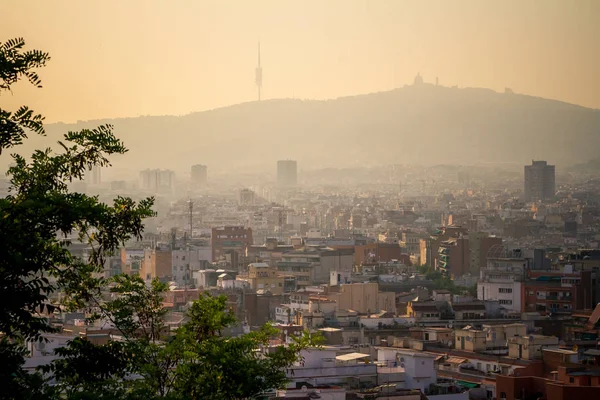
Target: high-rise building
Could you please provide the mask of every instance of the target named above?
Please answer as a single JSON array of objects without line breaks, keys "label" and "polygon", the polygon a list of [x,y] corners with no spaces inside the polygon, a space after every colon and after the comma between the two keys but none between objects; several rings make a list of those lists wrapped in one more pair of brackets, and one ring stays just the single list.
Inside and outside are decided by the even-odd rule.
[{"label": "high-rise building", "polygon": [[281,160],[277,162],[277,182],[278,186],[287,187],[292,187],[297,185],[297,162],[293,160]]},{"label": "high-rise building", "polygon": [[239,193],[239,204],[243,206],[254,205],[255,201],[255,192],[249,189],[241,189]]},{"label": "high-rise building", "polygon": [[88,170],[85,176],[85,179],[87,184],[96,186],[101,184],[101,167],[99,166],[94,166],[89,170]]},{"label": "high-rise building", "polygon": [[140,188],[146,190],[154,192],[158,191],[163,192],[169,192],[173,190],[175,185],[175,175],[173,171],[169,170],[162,170],[156,169],[152,170],[148,169],[140,172]]},{"label": "high-rise building", "polygon": [[168,192],[173,190],[175,185],[175,173],[170,170],[160,170],[158,173],[158,188],[159,190]]},{"label": "high-rise building", "polygon": [[524,167],[524,189],[525,199],[529,201],[543,201],[554,197],[555,193],[555,165],[548,165],[546,161],[532,161],[532,165],[528,165]]},{"label": "high-rise building", "polygon": [[206,186],[207,182],[207,166],[205,165],[198,164],[191,167],[191,182],[194,187],[202,187]]}]

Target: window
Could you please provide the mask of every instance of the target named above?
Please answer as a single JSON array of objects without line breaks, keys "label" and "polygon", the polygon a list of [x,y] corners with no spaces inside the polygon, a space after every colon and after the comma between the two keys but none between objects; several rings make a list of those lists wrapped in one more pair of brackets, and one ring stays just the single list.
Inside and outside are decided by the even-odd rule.
[{"label": "window", "polygon": [[499,304],[504,305],[512,305],[512,300],[499,300]]},{"label": "window", "polygon": [[506,397],[507,397],[505,392],[501,392],[500,395],[500,399],[506,399]]},{"label": "window", "polygon": [[512,288],[499,288],[499,293],[508,293],[506,294],[512,293]]},{"label": "window", "polygon": [[569,380],[570,383],[574,383],[574,378],[572,377],[570,377]]}]

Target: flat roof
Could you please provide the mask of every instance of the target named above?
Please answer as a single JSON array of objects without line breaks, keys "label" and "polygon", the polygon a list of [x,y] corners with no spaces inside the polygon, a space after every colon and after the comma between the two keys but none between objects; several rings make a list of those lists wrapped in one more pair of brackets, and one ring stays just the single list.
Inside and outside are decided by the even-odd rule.
[{"label": "flat roof", "polygon": [[349,354],[339,355],[341,356],[336,356],[336,360],[343,361],[347,361],[356,360],[358,359],[370,357],[370,355],[369,354],[359,353],[347,353]]},{"label": "flat roof", "polygon": [[542,350],[544,351],[558,353],[571,355],[575,355],[579,353],[578,352],[570,350],[557,348],[558,349],[548,348],[543,348]]},{"label": "flat roof", "polygon": [[332,332],[336,332],[341,331],[343,330],[339,328],[327,327],[323,327],[325,328],[320,328],[319,331]]},{"label": "flat roof", "polygon": [[450,357],[444,362],[455,364],[462,364],[467,362],[468,361],[466,358],[456,357]]}]

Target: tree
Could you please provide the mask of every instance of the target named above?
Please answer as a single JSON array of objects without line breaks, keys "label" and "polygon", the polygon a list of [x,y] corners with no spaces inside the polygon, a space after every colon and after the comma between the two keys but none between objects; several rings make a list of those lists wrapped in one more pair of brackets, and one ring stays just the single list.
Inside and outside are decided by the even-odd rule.
[{"label": "tree", "polygon": [[[223,337],[222,332],[237,322],[224,297],[203,296],[191,306],[187,314],[188,322],[173,334],[165,329],[165,310],[162,305],[166,285],[156,280],[148,287],[141,278],[124,275],[105,280],[102,276],[106,256],[129,239],[141,237],[144,218],[152,216],[153,198],[137,202],[119,196],[111,205],[101,203],[97,197],[69,191],[69,182],[83,178],[86,171],[95,166],[109,166],[109,155],[126,153],[127,149],[114,135],[110,125],[65,134],[58,153],[48,149],[35,151],[29,160],[16,154],[12,155],[15,165],[9,169],[11,195],[0,201],[0,302],[0,380],[3,385],[0,398],[81,399],[247,399],[286,383],[286,369],[301,359],[300,350],[317,342],[307,333],[294,339],[290,345],[271,349],[268,344],[278,331],[268,324],[259,331],[237,337]],[[65,309],[86,310],[92,319],[101,318],[110,321],[124,340],[97,345],[84,338],[75,338],[56,352],[61,358],[31,374],[23,370],[26,341],[43,340],[43,334],[55,331],[48,319],[58,307]],[[11,85],[23,78],[39,87],[41,83],[35,69],[44,66],[49,59],[48,54],[36,50],[24,51],[24,40],[16,39],[0,44],[0,92],[11,90]],[[0,151],[22,144],[28,132],[44,134],[43,119],[24,106],[13,113],[0,109]],[[89,259],[74,257],[69,250],[71,233],[92,249]],[[60,291],[64,299],[60,305],[53,300],[52,295]],[[108,291],[114,296],[108,302],[103,295]],[[48,375],[55,380],[56,385],[48,385]]]},{"label": "tree", "polygon": [[[59,290],[66,295],[66,307],[76,307],[86,304],[96,296],[104,282],[94,275],[103,271],[105,257],[131,237],[140,237],[143,227],[142,220],[152,215],[153,199],[148,198],[137,203],[128,198],[117,197],[112,205],[103,204],[95,197],[69,191],[68,182],[83,178],[86,170],[96,166],[110,165],[107,157],[112,154],[121,154],[128,151],[112,132],[112,126],[106,126],[67,133],[59,144],[62,152],[56,153],[49,149],[35,151],[30,160],[16,154],[12,155],[15,165],[9,169],[10,183],[10,195],[0,201],[0,328],[4,338],[0,343],[0,361],[10,385],[21,388],[9,393],[3,390],[0,397],[7,395],[12,398],[29,384],[31,376],[23,376],[21,367],[24,363],[22,343],[27,340],[40,340],[43,333],[55,331],[46,318],[60,305],[52,302],[50,296]],[[48,54],[37,50],[24,51],[24,39],[14,39],[0,44],[0,93],[10,91],[13,84],[23,78],[41,88],[41,83],[35,69],[44,66],[49,59]],[[0,109],[0,155],[5,150],[21,144],[29,132],[44,135],[43,117],[22,105],[15,113]],[[74,257],[69,251],[70,240],[62,239],[75,232],[79,234],[79,239],[93,247],[89,261]]]},{"label": "tree", "polygon": [[[301,359],[300,351],[309,346],[318,345],[320,339],[306,334],[293,338],[291,345],[269,348],[270,340],[278,334],[278,330],[267,324],[261,330],[237,337],[222,336],[223,331],[237,322],[232,310],[227,305],[227,296],[214,297],[206,293],[193,303],[187,312],[187,322],[172,335],[162,329],[164,313],[160,307],[156,307],[154,302],[167,288],[155,280],[150,288],[145,287],[141,278],[124,275],[114,278],[113,282],[117,285],[110,290],[121,295],[101,306],[101,315],[114,323],[116,328],[123,334],[124,341],[100,346],[93,345],[86,340],[75,340],[59,352],[64,358],[46,367],[43,371],[53,374],[63,393],[96,396],[102,391],[104,398],[241,399],[252,398],[270,389],[281,388],[287,382],[286,369]],[[90,360],[99,360],[86,367]],[[76,373],[84,368],[85,373]]]}]

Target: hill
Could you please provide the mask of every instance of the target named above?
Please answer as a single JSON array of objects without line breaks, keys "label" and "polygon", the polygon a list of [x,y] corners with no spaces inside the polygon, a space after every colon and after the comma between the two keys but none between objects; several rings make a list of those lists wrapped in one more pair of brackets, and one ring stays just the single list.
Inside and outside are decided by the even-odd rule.
[{"label": "hill", "polygon": [[[189,165],[197,163],[208,164],[212,171],[253,166],[274,166],[275,160],[285,158],[298,159],[301,170],[332,166],[370,165],[394,163],[440,164],[445,163],[473,164],[481,161],[526,163],[533,159],[544,159],[559,165],[579,163],[595,157],[600,146],[600,111],[556,101],[510,93],[498,93],[488,89],[454,88],[420,84],[383,92],[324,101],[308,101],[285,99],[246,103],[182,116],[158,116],[79,122],[75,124],[52,124],[47,127],[49,140],[55,141],[65,131],[110,122],[131,151],[116,162],[119,168],[137,170],[148,167],[166,167],[180,171],[189,171]],[[29,143],[39,145],[39,138]]]}]

